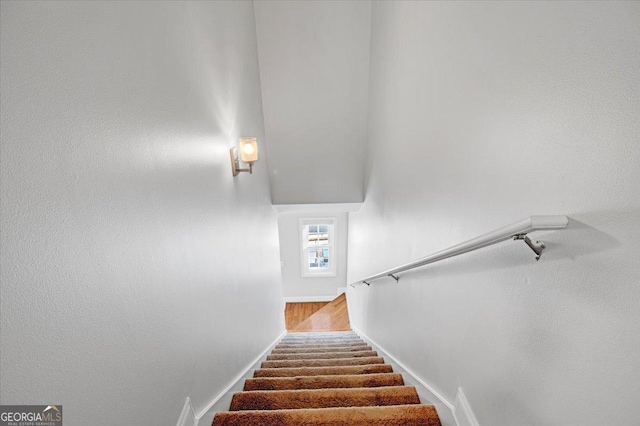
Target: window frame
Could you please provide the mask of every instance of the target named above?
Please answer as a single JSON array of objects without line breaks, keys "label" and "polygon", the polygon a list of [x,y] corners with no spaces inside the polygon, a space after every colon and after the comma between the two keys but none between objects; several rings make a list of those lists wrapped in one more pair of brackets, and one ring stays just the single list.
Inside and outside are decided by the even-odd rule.
[{"label": "window frame", "polygon": [[[320,278],[333,277],[337,276],[337,223],[337,217],[313,217],[309,218],[299,218],[299,234],[301,273],[302,278]],[[309,266],[309,262],[308,249],[314,247],[308,244],[308,234],[305,234],[305,227],[311,225],[329,225],[329,244],[316,247],[329,248],[329,267],[325,270],[312,270]]]}]

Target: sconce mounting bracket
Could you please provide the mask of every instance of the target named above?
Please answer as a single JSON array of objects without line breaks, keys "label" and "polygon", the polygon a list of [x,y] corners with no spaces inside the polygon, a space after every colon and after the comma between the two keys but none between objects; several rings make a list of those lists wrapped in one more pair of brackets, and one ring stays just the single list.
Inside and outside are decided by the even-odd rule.
[{"label": "sconce mounting bracket", "polygon": [[250,168],[240,168],[238,153],[237,147],[230,148],[230,156],[232,169],[232,173],[235,178],[240,172],[248,172],[252,175],[252,163],[248,163]]}]

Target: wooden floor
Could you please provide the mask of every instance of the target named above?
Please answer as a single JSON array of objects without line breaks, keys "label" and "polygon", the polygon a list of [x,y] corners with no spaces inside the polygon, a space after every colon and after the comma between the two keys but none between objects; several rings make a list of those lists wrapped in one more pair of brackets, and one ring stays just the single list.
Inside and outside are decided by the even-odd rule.
[{"label": "wooden floor", "polygon": [[286,303],[285,315],[286,330],[292,330],[303,321],[328,304],[330,302],[305,302],[303,303]]},{"label": "wooden floor", "polygon": [[[347,331],[351,330],[347,308],[346,295],[343,293],[331,302],[325,304],[301,322],[297,323],[294,327],[290,328],[287,321],[287,330],[294,332],[325,331]],[[306,303],[293,304],[296,305],[303,305]],[[299,311],[304,308],[298,307]],[[312,306],[306,309],[312,309]],[[291,316],[294,316],[292,311]]]}]

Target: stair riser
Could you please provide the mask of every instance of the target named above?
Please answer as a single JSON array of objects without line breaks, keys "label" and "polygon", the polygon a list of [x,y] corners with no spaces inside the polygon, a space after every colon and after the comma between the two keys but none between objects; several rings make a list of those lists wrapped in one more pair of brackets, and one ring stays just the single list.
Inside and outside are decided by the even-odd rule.
[{"label": "stair riser", "polygon": [[254,371],[254,377],[289,377],[306,376],[360,374],[390,373],[393,371],[391,366],[387,364],[372,364],[360,366],[324,367],[298,368],[275,368],[259,369]]},{"label": "stair riser", "polygon": [[322,376],[301,377],[285,378],[255,378],[245,380],[244,391],[263,390],[287,390],[310,389],[343,388],[377,387],[386,386],[403,386],[404,382],[401,374],[391,373],[384,374],[352,375]]},{"label": "stair riser", "polygon": [[353,337],[346,339],[335,338],[317,339],[287,339],[286,337],[279,342],[286,343],[329,343],[352,342],[363,342],[365,341],[358,337]]},{"label": "stair riser", "polygon": [[309,338],[307,339],[314,338],[359,338],[360,336],[355,333],[333,333],[335,334],[328,333],[319,332],[315,333],[294,333],[296,334],[290,333],[283,337],[288,339],[305,338]]},{"label": "stair riser", "polygon": [[347,353],[351,352],[368,351],[372,350],[371,346],[356,346],[350,347],[346,346],[331,347],[317,346],[315,347],[292,348],[274,349],[270,352],[273,354],[284,354],[307,353],[315,353],[338,352],[342,352]]},{"label": "stair riser", "polygon": [[329,336],[334,337],[345,337],[354,336],[359,337],[359,335],[352,331],[345,331],[343,332],[289,332],[286,337],[325,337]]},{"label": "stair riser", "polygon": [[377,357],[377,352],[373,351],[361,351],[357,352],[342,352],[336,353],[332,352],[322,353],[310,353],[288,354],[273,354],[267,356],[267,360],[292,360],[315,359],[325,359],[346,358],[369,357]]},{"label": "stair riser", "polygon": [[310,343],[278,343],[274,349],[282,349],[291,348],[291,349],[312,347],[319,348],[329,348],[335,346],[365,346],[368,344],[364,342],[349,342],[327,343],[323,343],[314,342]]},{"label": "stair riser", "polygon": [[281,410],[319,408],[346,407],[382,406],[389,405],[420,404],[419,398],[414,387],[402,387],[363,388],[341,389],[302,390],[284,391],[262,391],[240,392],[233,396],[230,411],[251,410]]},{"label": "stair riser", "polygon": [[333,340],[325,342],[321,342],[316,340],[311,340],[307,342],[303,341],[296,342],[292,341],[284,342],[280,341],[277,346],[284,345],[312,346],[346,346],[367,345],[368,343],[363,340],[342,340],[344,341],[337,340]]},{"label": "stair riser", "polygon": [[383,364],[384,362],[383,358],[379,357],[368,357],[364,358],[330,359],[310,360],[278,361],[266,361],[261,363],[261,368],[275,368],[310,367],[337,366],[362,365],[367,364]]},{"label": "stair riser", "polygon": [[297,426],[301,425],[312,426],[340,425],[345,426],[437,426],[441,425],[435,408],[431,405],[405,405],[401,406],[333,408],[272,411],[250,411],[222,412],[217,414],[212,426]]}]

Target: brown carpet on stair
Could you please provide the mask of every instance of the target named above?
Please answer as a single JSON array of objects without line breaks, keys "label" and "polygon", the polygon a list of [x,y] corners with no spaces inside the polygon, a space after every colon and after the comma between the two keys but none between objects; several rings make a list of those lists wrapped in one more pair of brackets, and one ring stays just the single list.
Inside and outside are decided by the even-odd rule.
[{"label": "brown carpet on stair", "polygon": [[258,378],[246,379],[243,391],[264,390],[284,390],[307,389],[340,388],[354,388],[369,387],[392,386],[400,386],[405,385],[401,374],[391,373],[374,374],[321,376]]},{"label": "brown carpet on stair", "polygon": [[277,346],[292,345],[305,346],[330,344],[353,345],[358,344],[363,345],[367,344],[360,339],[331,339],[313,340],[309,340],[298,339],[294,340],[283,341]]},{"label": "brown carpet on stair", "polygon": [[302,353],[307,353],[311,351],[315,353],[332,352],[345,352],[364,351],[368,351],[372,350],[371,346],[366,345],[364,346],[340,346],[334,347],[314,346],[310,347],[308,346],[300,348],[284,348],[280,349],[274,348],[271,353],[272,354]]},{"label": "brown carpet on stair", "polygon": [[286,377],[305,376],[328,375],[362,374],[383,373],[389,373],[393,371],[391,366],[387,364],[369,364],[371,365],[351,366],[317,367],[280,368],[262,368],[254,371],[254,377]]},{"label": "brown carpet on stair", "polygon": [[271,410],[342,407],[363,406],[380,406],[391,405],[420,404],[419,398],[414,387],[408,386],[398,386],[394,387],[360,388],[338,389],[329,389],[266,391],[239,392],[234,394],[229,411],[252,410]]},{"label": "brown carpet on stair", "polygon": [[331,408],[316,409],[249,411],[225,412],[217,413],[212,426],[274,426],[278,425],[317,426],[333,426],[337,425],[346,426],[441,426],[436,410],[432,405],[403,405],[399,406]]},{"label": "brown carpet on stair", "polygon": [[314,336],[310,336],[304,335],[282,338],[282,342],[319,342],[326,341],[324,342],[337,341],[363,341],[360,337],[356,335],[343,336],[327,335]]},{"label": "brown carpet on stair", "polygon": [[377,351],[353,351],[351,352],[334,352],[312,353],[284,354],[272,354],[267,356],[267,361],[276,360],[290,360],[313,359],[332,359],[336,358],[359,357],[377,357]]},{"label": "brown carpet on stair", "polygon": [[234,394],[229,412],[220,412],[214,417],[213,426],[318,426],[322,425],[371,426],[420,425],[441,426],[434,406],[421,404],[415,388],[411,386],[405,386],[402,376],[393,372],[392,367],[353,332],[340,333],[303,333],[287,335],[254,373],[254,377],[245,381],[244,391]]},{"label": "brown carpet on stair", "polygon": [[306,367],[342,366],[372,364],[383,364],[384,362],[383,358],[379,357],[364,357],[360,358],[349,358],[327,359],[294,360],[270,361],[263,361],[260,368],[283,368]]},{"label": "brown carpet on stair", "polygon": [[295,346],[299,347],[322,346],[327,345],[327,347],[332,345],[335,346],[365,346],[367,345],[364,341],[355,339],[346,340],[330,339],[332,340],[320,341],[293,341],[281,342],[277,347],[284,347]]},{"label": "brown carpet on stair", "polygon": [[363,343],[358,343],[356,344],[340,344],[320,346],[300,345],[293,345],[287,344],[279,345],[273,349],[278,352],[271,352],[274,353],[281,353],[278,351],[288,351],[293,350],[304,353],[313,352],[318,350],[342,352],[346,351],[345,348],[353,348],[354,351],[368,350],[372,350],[370,346]]}]

